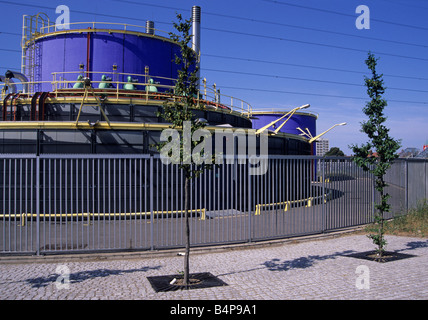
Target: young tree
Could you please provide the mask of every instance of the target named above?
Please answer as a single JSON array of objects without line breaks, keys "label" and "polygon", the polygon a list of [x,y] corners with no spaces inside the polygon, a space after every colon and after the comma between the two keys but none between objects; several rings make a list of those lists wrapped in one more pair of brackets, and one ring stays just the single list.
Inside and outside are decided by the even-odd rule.
[{"label": "young tree", "polygon": [[[384,109],[388,104],[382,97],[385,91],[383,79],[383,75],[376,72],[376,67],[378,59],[370,52],[365,62],[371,72],[371,78],[365,77],[365,84],[367,88],[367,93],[371,99],[362,110],[368,116],[368,120],[362,122],[362,130],[368,137],[370,141],[360,147],[356,145],[349,146],[355,154],[353,160],[366,171],[371,172],[375,178],[375,189],[380,193],[380,202],[375,204],[375,212],[374,221],[377,233],[368,235],[377,247],[377,253],[378,257],[382,257],[385,251],[386,241],[384,238],[384,213],[390,211],[390,206],[387,201],[390,195],[383,190],[387,185],[384,179],[384,175],[394,161],[398,156],[397,152],[400,146],[398,141],[389,136],[389,129],[383,124],[386,120],[384,113]],[[377,153],[376,157],[373,152]]]},{"label": "young tree", "polygon": [[[180,45],[180,56],[175,55],[175,63],[182,67],[178,72],[178,77],[175,83],[174,94],[174,102],[164,102],[162,111],[157,114],[173,125],[170,128],[181,131],[181,135],[176,145],[179,146],[179,152],[175,151],[179,158],[177,162],[182,170],[185,181],[184,192],[185,234],[186,238],[184,262],[184,275],[183,284],[187,289],[190,284],[189,271],[190,241],[189,214],[190,200],[190,185],[191,179],[198,177],[204,170],[211,167],[210,163],[195,164],[191,164],[192,154],[199,141],[192,141],[193,132],[205,128],[205,123],[195,118],[192,109],[199,109],[196,99],[198,92],[198,86],[199,80],[197,77],[198,68],[197,63],[198,56],[188,45],[192,38],[190,33],[191,27],[191,20],[184,20],[180,14],[177,14],[178,23],[174,23],[174,27],[180,34],[169,33],[171,39]],[[156,144],[157,148],[160,152],[167,142]],[[186,132],[185,128],[190,128],[190,132]]]}]

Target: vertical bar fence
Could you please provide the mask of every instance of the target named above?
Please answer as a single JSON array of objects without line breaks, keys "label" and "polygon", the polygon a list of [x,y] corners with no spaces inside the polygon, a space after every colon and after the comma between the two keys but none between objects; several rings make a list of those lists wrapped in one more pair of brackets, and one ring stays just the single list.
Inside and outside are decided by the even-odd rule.
[{"label": "vertical bar fence", "polygon": [[[18,155],[4,154],[0,159],[0,254],[43,254],[69,252],[86,252],[165,249],[183,247],[185,243],[184,176],[178,165],[164,165],[158,156],[141,155]],[[257,171],[247,159],[226,159],[224,163],[205,170],[199,177],[191,180],[191,193],[189,206],[191,246],[239,243],[323,233],[373,222],[374,201],[378,200],[372,175],[359,168],[349,157],[290,156],[272,156],[267,160],[266,171],[261,167]],[[428,198],[428,161],[398,159],[385,176],[392,209],[388,218],[404,213],[423,199]]]}]

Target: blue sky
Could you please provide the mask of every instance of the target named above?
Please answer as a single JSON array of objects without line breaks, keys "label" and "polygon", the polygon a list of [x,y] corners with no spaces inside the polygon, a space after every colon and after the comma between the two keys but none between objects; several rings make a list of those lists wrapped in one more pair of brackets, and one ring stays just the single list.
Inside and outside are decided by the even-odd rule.
[{"label": "blue sky", "polygon": [[[135,0],[47,1],[22,0],[18,2],[0,0],[2,19],[0,30],[0,74],[9,69],[20,69],[20,42],[22,30],[22,16],[45,12],[54,22],[58,16],[55,12],[57,5],[67,5],[70,9],[70,22],[115,22],[144,25],[146,20],[153,20],[157,29],[173,32],[172,23],[177,12],[188,18],[193,5],[200,5],[202,10],[201,35],[201,77],[205,77],[210,85],[215,83],[222,93],[248,101],[255,110],[274,109],[288,110],[294,107],[309,103],[312,107],[307,110],[318,114],[317,133],[323,132],[335,124],[347,121],[347,126],[337,127],[324,136],[330,140],[330,146],[337,146],[350,155],[348,144],[367,142],[366,136],[360,132],[360,122],[366,119],[362,109],[368,100],[364,83],[364,74],[368,75],[365,62],[369,50],[379,58],[378,72],[383,74],[387,89],[384,98],[388,101],[386,125],[391,129],[390,133],[394,138],[402,140],[402,146],[421,149],[428,137],[428,0],[261,0],[233,1],[215,0],[179,0],[139,1]],[[366,5],[370,10],[370,29],[357,29],[355,22],[359,14],[355,12],[358,5]]]}]

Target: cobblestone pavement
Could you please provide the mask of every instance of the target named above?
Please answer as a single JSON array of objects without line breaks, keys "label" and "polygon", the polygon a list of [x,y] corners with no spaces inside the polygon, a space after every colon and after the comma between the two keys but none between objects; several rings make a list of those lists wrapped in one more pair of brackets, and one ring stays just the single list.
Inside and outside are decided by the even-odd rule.
[{"label": "cobblestone pavement", "polygon": [[384,299],[428,300],[428,239],[391,236],[387,236],[388,245],[386,250],[415,255],[414,257],[385,263],[380,263],[346,256],[347,254],[372,250],[374,244],[364,235],[353,234],[339,237],[298,242],[290,242],[265,246],[256,246],[245,249],[220,251],[210,250],[206,253],[193,253],[190,258],[191,273],[210,272],[228,284],[226,286],[168,292],[155,292],[146,277],[175,274],[183,269],[183,257],[172,254],[168,256],[153,256],[145,255],[139,258],[110,259],[99,261],[56,259],[51,262],[6,263],[0,258],[0,300],[106,299],[173,300],[258,300],[309,299],[344,300],[365,299],[375,300]]}]

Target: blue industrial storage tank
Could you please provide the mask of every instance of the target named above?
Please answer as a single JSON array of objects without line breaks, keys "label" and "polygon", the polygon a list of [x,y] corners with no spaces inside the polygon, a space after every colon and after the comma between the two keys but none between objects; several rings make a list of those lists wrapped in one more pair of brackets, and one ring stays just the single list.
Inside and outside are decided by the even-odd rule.
[{"label": "blue industrial storage tank", "polygon": [[[316,136],[316,121],[318,116],[312,113],[299,111],[295,112],[291,111],[252,111],[252,122],[253,128],[259,129],[267,126],[269,131],[274,131],[275,135],[273,135],[274,138],[278,132],[282,133],[289,137],[298,136],[302,135],[304,133],[314,137]],[[289,142],[288,147],[289,150],[288,154],[307,154],[308,150],[310,155],[315,155],[316,151],[315,145],[310,145],[307,143],[303,143],[303,144],[296,140],[297,141],[292,141],[293,148]],[[274,141],[270,141],[272,145],[275,145]]]},{"label": "blue industrial storage tank", "polygon": [[154,34],[137,31],[121,30],[107,30],[101,25],[101,29],[97,28],[75,29],[50,32],[36,37],[28,47],[26,51],[29,56],[35,49],[38,62],[34,67],[34,82],[44,82],[39,85],[38,91],[51,91],[53,86],[45,81],[61,81],[75,81],[80,73],[86,75],[93,81],[100,81],[103,74],[114,81],[127,82],[127,74],[132,75],[133,81],[144,84],[145,80],[143,76],[147,72],[157,76],[159,84],[169,86],[173,85],[172,79],[177,79],[177,71],[179,67],[173,61],[180,51],[178,44],[168,39]]},{"label": "blue industrial storage tank", "polygon": [[[160,114],[164,102],[174,99],[174,86],[181,66],[175,63],[175,57],[180,55],[180,45],[168,37],[161,36],[160,31],[155,29],[153,21],[147,21],[146,26],[142,27],[111,23],[73,23],[77,28],[59,30],[42,14],[24,19],[22,74],[12,70],[4,79],[9,80],[2,91],[0,122],[13,122],[17,124],[0,124],[0,152],[22,152],[27,151],[39,153],[146,153],[157,152],[150,146],[159,140],[161,131],[168,126]],[[233,97],[229,105],[218,91],[206,86],[205,81],[196,98],[200,108],[193,110],[195,117],[204,119],[212,130],[225,127],[253,129],[260,133],[262,128],[272,123],[267,130],[269,134],[269,153],[277,155],[297,154],[302,155],[313,155],[312,147],[307,138],[301,136],[301,130],[308,130],[314,137],[316,133],[316,116],[310,113],[293,110],[285,123],[276,121],[291,112],[254,112],[250,104]],[[196,6],[192,9],[192,48],[200,58],[200,8]],[[25,82],[21,91],[16,90],[16,86],[9,86],[13,77]]]},{"label": "blue industrial storage tank", "polygon": [[[296,135],[300,135],[302,132],[298,128],[304,130],[308,129],[312,136],[316,136],[316,125],[317,115],[311,113],[305,112],[295,112],[288,120],[284,126],[280,128],[279,132]],[[286,115],[287,111],[253,111],[252,113],[253,119],[252,117],[253,128],[261,128],[277,120],[282,116]],[[288,119],[286,118],[282,121],[279,121],[273,125],[271,129],[272,130],[281,126],[282,122]]]}]

